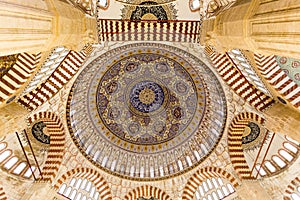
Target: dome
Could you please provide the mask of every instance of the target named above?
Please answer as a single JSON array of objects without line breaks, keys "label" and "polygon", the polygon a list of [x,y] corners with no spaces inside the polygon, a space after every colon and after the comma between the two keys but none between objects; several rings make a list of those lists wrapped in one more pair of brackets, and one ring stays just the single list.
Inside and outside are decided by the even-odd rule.
[{"label": "dome", "polygon": [[92,163],[111,174],[131,179],[141,179],[146,180],[167,178],[191,169],[199,164],[214,148],[222,135],[226,119],[226,103],[225,96],[220,83],[212,71],[202,61],[191,54],[176,47],[155,43],[134,43],[115,48],[101,55],[86,66],[77,78],[70,92],[67,108],[67,117],[69,130],[74,141],[81,151]]}]

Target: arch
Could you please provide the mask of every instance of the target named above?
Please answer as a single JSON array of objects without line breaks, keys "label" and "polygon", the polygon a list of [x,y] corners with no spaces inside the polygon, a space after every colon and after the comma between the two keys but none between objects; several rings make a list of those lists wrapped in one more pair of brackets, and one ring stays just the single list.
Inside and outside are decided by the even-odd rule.
[{"label": "arch", "polygon": [[157,198],[160,200],[171,200],[170,196],[164,191],[159,188],[155,187],[156,186],[147,185],[143,185],[141,186],[136,188],[132,190],[126,195],[124,199],[127,200],[136,200],[137,198],[147,196],[147,197],[150,196]]},{"label": "arch", "polygon": [[297,177],[293,179],[287,187],[284,193],[284,198],[282,199],[287,200],[291,200],[291,195],[298,189],[296,188],[300,186],[300,178],[298,177]]},{"label": "arch", "polygon": [[0,200],[7,200],[7,198],[4,190],[2,186],[0,186]]},{"label": "arch", "polygon": [[43,180],[52,182],[56,175],[60,165],[61,165],[64,152],[65,136],[65,132],[64,127],[59,117],[55,114],[51,112],[39,112],[30,117],[29,116],[28,123],[31,124],[36,122],[34,121],[43,121],[46,125],[48,132],[50,135],[50,146],[48,152],[47,158],[42,170],[42,172]]},{"label": "arch", "polygon": [[60,185],[61,185],[66,182],[67,179],[73,177],[81,178],[85,178],[92,182],[96,187],[99,194],[101,200],[111,200],[112,198],[111,192],[109,187],[107,183],[101,175],[95,170],[90,168],[86,168],[82,167],[83,168],[79,168],[73,169],[69,171],[64,174],[58,179],[54,185],[54,187],[57,191],[59,189]]},{"label": "arch", "polygon": [[246,112],[244,113],[240,113],[239,115],[235,116],[231,123],[229,127],[228,134],[228,143],[229,155],[234,168],[242,180],[243,179],[253,179],[252,175],[251,177],[251,172],[247,163],[244,156],[242,145],[242,137],[244,130],[246,126],[250,121],[254,121],[259,123],[262,124],[264,123],[265,119],[254,113]]},{"label": "arch", "polygon": [[262,55],[258,54],[254,54],[255,61],[257,66],[257,68],[261,74],[269,84],[273,86],[276,91],[278,92],[289,102],[297,109],[300,109],[300,99],[298,98],[300,94],[300,89],[296,82],[295,82],[288,76],[284,72],[277,63],[275,55],[267,56]]},{"label": "arch", "polygon": [[231,174],[224,170],[220,168],[216,167],[206,167],[198,170],[191,176],[186,185],[183,191],[182,200],[188,200],[193,199],[194,195],[195,194],[198,187],[205,179],[210,178],[217,177],[221,177],[228,180],[234,187],[237,187],[239,184],[237,180]]},{"label": "arch", "polygon": [[259,111],[264,112],[268,108],[276,102],[272,98],[266,95],[258,89],[253,84],[249,82],[235,65],[229,58],[227,54],[220,54],[214,51],[215,50],[208,46],[205,49],[205,54],[210,58],[213,65],[216,69],[219,74],[226,83],[233,91],[247,102],[252,106]]}]

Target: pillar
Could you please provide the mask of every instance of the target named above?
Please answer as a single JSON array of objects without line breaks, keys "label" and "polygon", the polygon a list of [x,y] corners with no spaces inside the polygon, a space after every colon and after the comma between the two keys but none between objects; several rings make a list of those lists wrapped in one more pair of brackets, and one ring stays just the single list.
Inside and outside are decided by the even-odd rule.
[{"label": "pillar", "polygon": [[94,17],[90,17],[73,6],[60,0],[32,0],[28,1],[18,0],[0,0],[0,52],[0,56],[25,52],[35,54],[41,52],[48,51],[57,46],[65,46],[70,49],[78,51],[81,50],[86,43],[96,43],[96,21]]},{"label": "pillar", "polygon": [[201,32],[201,41],[202,45],[212,45],[220,52],[224,52],[236,48],[247,50],[265,55],[278,55],[296,58],[300,56],[300,14],[300,0],[246,0],[237,2],[233,7],[223,12],[213,19],[204,20]]}]

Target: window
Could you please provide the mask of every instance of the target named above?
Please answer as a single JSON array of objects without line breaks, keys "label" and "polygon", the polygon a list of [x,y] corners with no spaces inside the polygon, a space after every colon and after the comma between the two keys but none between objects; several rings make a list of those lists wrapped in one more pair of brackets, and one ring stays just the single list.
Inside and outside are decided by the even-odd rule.
[{"label": "window", "polygon": [[292,162],[293,156],[286,151],[285,150],[281,150],[280,149],[279,154],[285,158],[286,160],[290,162],[291,160]]},{"label": "window", "polygon": [[6,148],[7,144],[6,146],[6,143],[0,143],[0,151]]},{"label": "window", "polygon": [[198,10],[199,10],[201,5],[200,4],[200,0],[190,0],[190,3],[189,1],[191,11],[194,12]]},{"label": "window", "polygon": [[268,160],[267,162],[266,160],[265,165],[270,172],[275,172],[276,170],[276,169]]},{"label": "window", "polygon": [[4,168],[9,169],[13,167],[13,165],[15,165],[17,163],[18,159],[17,157],[12,157],[4,166]]},{"label": "window", "polygon": [[25,162],[20,163],[14,170],[13,173],[17,174],[18,175],[24,170],[27,165]]},{"label": "window", "polygon": [[220,178],[210,178],[212,179],[207,179],[200,184],[202,185],[199,185],[194,195],[197,200],[209,199],[216,200],[222,199],[230,195],[235,192],[234,188],[233,187],[228,181],[224,179],[227,183],[226,186],[224,183],[222,179]]},{"label": "window", "polygon": [[4,151],[4,152],[0,154],[0,163],[1,163],[11,155],[11,151],[9,150],[8,150]]},{"label": "window", "polygon": [[296,154],[298,150],[298,149],[291,144],[287,142],[286,141],[283,145],[286,149]]},{"label": "window", "polygon": [[286,164],[282,159],[277,156],[273,156],[272,158],[275,163],[281,168],[282,168],[286,166]]},{"label": "window", "polygon": [[98,4],[100,8],[105,9],[107,9],[109,4],[108,0],[98,0]]},{"label": "window", "polygon": [[40,69],[33,78],[24,90],[22,94],[24,95],[35,89],[38,85],[39,83],[43,82],[49,78],[49,77],[55,70],[65,58],[69,52],[69,50],[64,47],[56,47],[51,53],[43,64]]},{"label": "window", "polygon": [[243,54],[237,49],[234,49],[229,52],[228,51],[228,56],[229,56],[240,71],[247,80],[254,85],[261,91],[267,95],[271,96],[270,92],[267,89],[264,84],[260,79],[253,68],[251,66],[245,58]]}]

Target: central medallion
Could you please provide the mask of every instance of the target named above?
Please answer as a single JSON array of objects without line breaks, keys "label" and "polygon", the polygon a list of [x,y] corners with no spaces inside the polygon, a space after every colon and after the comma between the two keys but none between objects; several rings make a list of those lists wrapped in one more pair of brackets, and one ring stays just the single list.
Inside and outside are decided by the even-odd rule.
[{"label": "central medallion", "polygon": [[138,83],[131,89],[130,96],[130,102],[133,107],[139,111],[145,113],[147,113],[155,111],[160,108],[164,101],[164,93],[162,87],[156,83],[151,81],[143,81]]}]

